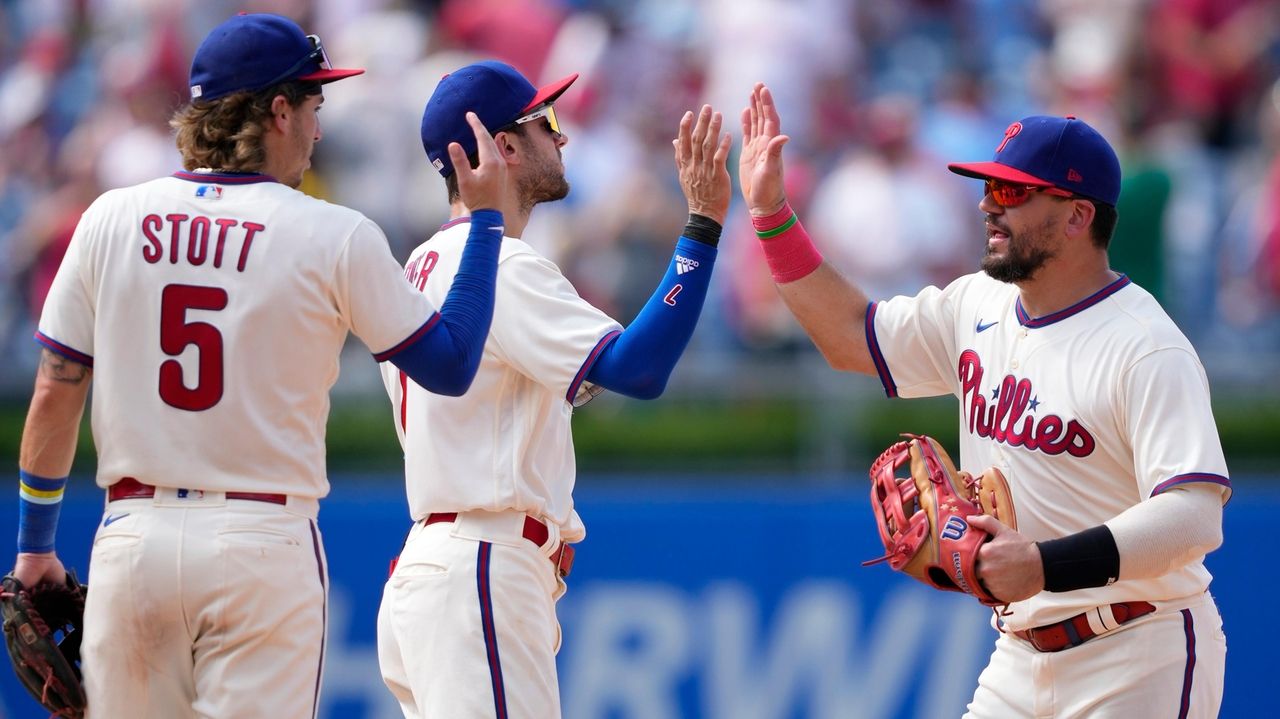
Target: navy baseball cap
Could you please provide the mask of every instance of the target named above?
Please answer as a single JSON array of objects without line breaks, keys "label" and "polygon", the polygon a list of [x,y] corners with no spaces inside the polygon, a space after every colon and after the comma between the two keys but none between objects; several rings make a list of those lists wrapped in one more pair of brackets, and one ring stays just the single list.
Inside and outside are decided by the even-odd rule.
[{"label": "navy baseball cap", "polygon": [[449,143],[458,141],[468,156],[477,151],[477,145],[473,131],[466,121],[465,112],[474,111],[487,129],[493,134],[539,106],[554,102],[578,77],[576,73],[540,88],[536,87],[511,65],[490,60],[468,65],[443,77],[426,104],[422,118],[421,137],[424,148],[433,166],[446,178],[454,172],[447,150]]},{"label": "navy baseball cap", "polygon": [[961,175],[982,179],[993,179],[1044,187],[1057,187],[1081,196],[1115,206],[1119,196],[1121,180],[1120,164],[1114,149],[1094,128],[1074,117],[1030,116],[1008,126],[991,162],[955,163],[947,165],[951,171]]},{"label": "navy baseball cap", "polygon": [[241,13],[220,24],[209,33],[195,52],[190,73],[191,100],[211,101],[238,91],[257,91],[288,80],[326,83],[361,74],[363,69],[332,68],[317,35],[306,35],[293,20],[279,15],[262,13]]}]

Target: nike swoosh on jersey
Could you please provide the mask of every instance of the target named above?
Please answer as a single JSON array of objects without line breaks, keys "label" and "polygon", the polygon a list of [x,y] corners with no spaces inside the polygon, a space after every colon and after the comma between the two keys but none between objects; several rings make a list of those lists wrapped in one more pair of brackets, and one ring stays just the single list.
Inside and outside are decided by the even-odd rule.
[{"label": "nike swoosh on jersey", "polygon": [[130,513],[124,513],[119,515],[109,515],[104,519],[102,524],[104,527],[109,525],[125,517],[129,516]]},{"label": "nike swoosh on jersey", "polygon": [[976,326],[976,332],[980,333],[984,331],[997,324],[1000,321],[995,321],[988,323],[983,323],[980,318]]}]

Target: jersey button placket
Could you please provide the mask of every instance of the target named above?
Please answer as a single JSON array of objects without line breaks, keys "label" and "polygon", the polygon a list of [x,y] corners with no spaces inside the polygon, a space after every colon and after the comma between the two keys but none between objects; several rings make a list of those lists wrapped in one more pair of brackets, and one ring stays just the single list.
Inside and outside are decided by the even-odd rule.
[{"label": "jersey button placket", "polygon": [[[1026,339],[1029,334],[1026,327],[1020,327],[1017,332],[1016,337],[1016,341],[1019,343],[1015,351],[1019,353],[1021,352],[1021,341]],[[1010,361],[1010,370],[1016,370],[1019,368],[1020,363],[1018,359],[1016,357]]]}]

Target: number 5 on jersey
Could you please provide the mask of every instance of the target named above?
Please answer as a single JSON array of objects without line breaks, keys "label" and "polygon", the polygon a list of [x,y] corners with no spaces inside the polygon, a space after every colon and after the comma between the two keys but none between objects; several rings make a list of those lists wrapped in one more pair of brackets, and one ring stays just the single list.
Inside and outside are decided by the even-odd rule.
[{"label": "number 5 on jersey", "polygon": [[189,309],[219,311],[227,307],[228,295],[224,288],[173,284],[164,287],[162,294],[160,330],[160,345],[165,354],[176,358],[190,345],[195,344],[198,354],[198,368],[195,385],[189,389],[184,381],[182,364],[176,359],[165,360],[160,366],[158,387],[161,399],[168,405],[187,411],[202,411],[211,408],[221,400],[224,388],[223,379],[224,367],[222,334],[215,326],[205,322],[188,322],[186,315]]}]

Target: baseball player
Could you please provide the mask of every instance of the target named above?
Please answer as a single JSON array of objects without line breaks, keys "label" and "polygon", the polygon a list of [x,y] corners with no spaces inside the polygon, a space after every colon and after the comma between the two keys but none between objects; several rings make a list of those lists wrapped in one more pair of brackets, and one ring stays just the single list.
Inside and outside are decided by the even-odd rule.
[{"label": "baseball player", "polygon": [[44,347],[20,450],[21,505],[16,576],[26,585],[65,576],[53,548],[57,518],[91,376],[96,374],[92,418],[99,485],[106,490],[106,508],[91,553],[82,664],[90,711],[96,717],[314,717],[324,657],[327,571],[316,518],[318,500],[328,493],[323,444],[330,388],[338,375],[338,355],[349,332],[433,393],[461,394],[473,379],[491,318],[496,264],[502,229],[501,205],[506,169],[478,118],[469,117],[480,162],[459,175],[459,187],[476,220],[460,238],[457,280],[431,300],[405,286],[382,231],[358,212],[306,196],[297,189],[320,134],[321,85],[364,72],[331,67],[318,37],[306,35],[291,19],[269,14],[240,14],[216,27],[197,48],[191,71],[191,100],[172,119],[186,169],[161,179],[105,193],[84,213],[45,303],[36,339]]},{"label": "baseball player", "polygon": [[981,203],[988,239],[981,272],[961,277],[945,287],[874,303],[822,259],[784,198],[779,115],[767,87],[757,85],[743,114],[742,188],[776,284],[785,302],[833,368],[877,375],[890,398],[954,394],[959,400],[961,466],[976,473],[994,465],[1008,478],[1018,519],[1018,532],[982,515],[969,520],[995,537],[978,554],[979,579],[1008,609],[996,615],[999,636],[966,717],[1214,717],[1222,696],[1226,646],[1202,557],[1221,543],[1222,507],[1231,489],[1210,405],[1206,375],[1192,347],[1150,294],[1108,267],[1107,248],[1114,227],[1121,175],[1115,153],[1104,138],[1079,118],[1035,116],[1011,124],[998,141],[993,161],[949,165],[954,172],[987,182]]},{"label": "baseball player", "polygon": [[572,503],[575,467],[570,421],[574,409],[605,389],[644,399],[660,395],[694,328],[704,301],[731,192],[726,163],[730,137],[721,135],[722,118],[709,107],[683,116],[674,144],[680,182],[689,204],[690,219],[653,296],[626,329],[580,297],[556,266],[519,238],[535,205],[564,198],[569,191],[560,154],[568,139],[555,114],[554,102],[577,78],[576,74],[538,89],[511,66],[486,60],[448,74],[433,92],[423,114],[422,139],[429,159],[446,179],[453,218],[410,255],[405,277],[433,301],[445,291],[457,271],[468,225],[475,222],[455,192],[458,163],[444,152],[449,143],[471,144],[462,120],[464,109],[476,109],[509,168],[502,206],[507,227],[501,250],[494,319],[474,386],[466,398],[442,398],[422,392],[393,367],[382,367],[405,457],[407,493],[413,525],[385,589],[378,619],[378,652],[383,677],[407,717],[559,717],[560,711],[555,658],[561,639],[555,608],[585,528]]}]

